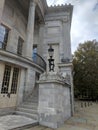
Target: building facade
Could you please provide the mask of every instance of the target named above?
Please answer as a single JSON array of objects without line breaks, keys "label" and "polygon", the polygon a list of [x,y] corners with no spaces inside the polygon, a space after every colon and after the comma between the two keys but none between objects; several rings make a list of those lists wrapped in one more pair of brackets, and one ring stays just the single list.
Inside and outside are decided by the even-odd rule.
[{"label": "building facade", "polygon": [[[51,44],[54,51],[55,67],[55,71],[63,74],[64,75],[70,75],[70,79],[71,87],[70,96],[71,104],[73,104],[73,95],[72,72],[72,65],[71,61],[72,61],[71,49],[70,32],[73,7],[73,6],[69,4],[69,5],[54,6],[48,7],[46,1],[47,0],[0,0],[0,113],[6,114],[7,113],[14,111],[17,107],[18,106],[28,99],[33,92],[34,95],[34,93],[38,94],[38,85],[36,82],[39,78],[40,74],[41,74],[46,71],[48,72],[48,57],[49,59],[48,52],[49,47]],[[73,112],[73,105],[71,105],[72,114]]]}]

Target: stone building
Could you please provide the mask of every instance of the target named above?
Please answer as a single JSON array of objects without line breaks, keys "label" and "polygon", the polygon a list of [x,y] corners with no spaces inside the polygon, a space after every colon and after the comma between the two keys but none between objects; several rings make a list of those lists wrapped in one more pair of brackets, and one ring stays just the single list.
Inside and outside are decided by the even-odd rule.
[{"label": "stone building", "polygon": [[[37,82],[41,74],[46,71],[48,72],[48,57],[48,51],[50,44],[54,50],[55,68],[55,72],[61,73],[64,75],[69,75],[70,79],[71,87],[69,94],[70,106],[70,113],[73,113],[73,95],[72,72],[72,62],[71,64],[72,57],[71,53],[70,34],[71,22],[72,16],[73,6],[69,4],[69,5],[54,6],[48,7],[46,0],[0,0],[0,114],[6,114],[15,112],[16,109],[17,114],[24,114],[33,117],[34,119],[38,119],[37,113],[38,99],[38,86]],[[31,105],[32,107],[32,114],[28,112]]]}]

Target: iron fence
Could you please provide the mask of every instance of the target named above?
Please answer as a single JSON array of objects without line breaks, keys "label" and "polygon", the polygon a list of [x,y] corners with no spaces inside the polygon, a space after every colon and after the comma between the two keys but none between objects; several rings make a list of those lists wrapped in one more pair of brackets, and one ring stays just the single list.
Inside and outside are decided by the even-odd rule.
[{"label": "iron fence", "polygon": [[32,58],[34,63],[38,64],[40,66],[46,70],[46,63],[44,59],[38,54],[37,53],[33,53],[33,57]]},{"label": "iron fence", "polygon": [[0,49],[1,49],[5,50],[6,48],[6,43],[0,41]]}]

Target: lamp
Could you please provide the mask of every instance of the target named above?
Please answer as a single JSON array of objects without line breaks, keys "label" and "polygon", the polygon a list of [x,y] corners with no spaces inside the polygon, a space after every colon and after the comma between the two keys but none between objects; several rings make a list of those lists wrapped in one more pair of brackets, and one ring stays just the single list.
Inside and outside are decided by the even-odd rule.
[{"label": "lamp", "polygon": [[54,48],[53,50],[52,45],[50,45],[50,49],[49,47],[48,51],[50,59],[48,59],[49,63],[49,71],[54,71],[54,65],[55,67],[54,63],[54,59],[52,59],[54,54]]},{"label": "lamp", "polygon": [[53,50],[52,45],[50,45],[50,49],[49,47],[48,51],[50,58],[52,58],[54,53],[54,48]]}]

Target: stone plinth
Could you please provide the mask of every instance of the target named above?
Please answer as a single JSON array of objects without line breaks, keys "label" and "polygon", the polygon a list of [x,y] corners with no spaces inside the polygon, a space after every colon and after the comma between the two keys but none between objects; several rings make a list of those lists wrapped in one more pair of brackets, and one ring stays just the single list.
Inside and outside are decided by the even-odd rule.
[{"label": "stone plinth", "polygon": [[39,116],[39,123],[42,125],[53,128],[57,128],[61,126],[64,122],[66,120],[71,117],[71,110],[70,89],[70,85],[66,84],[66,80],[65,80],[58,74],[54,72],[49,72],[48,74],[46,73],[42,74],[39,81],[39,104],[38,108]]}]

